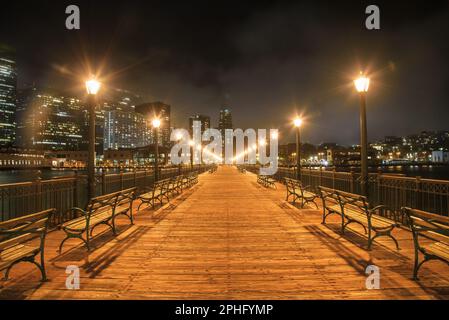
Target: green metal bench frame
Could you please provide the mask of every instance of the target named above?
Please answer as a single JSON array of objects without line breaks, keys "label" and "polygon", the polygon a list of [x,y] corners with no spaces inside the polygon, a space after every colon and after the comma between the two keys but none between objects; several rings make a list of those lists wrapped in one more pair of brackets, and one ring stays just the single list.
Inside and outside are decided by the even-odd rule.
[{"label": "green metal bench frame", "polygon": [[[126,215],[130,220],[131,224],[133,224],[132,204],[135,197],[136,187],[100,196],[90,199],[85,210],[75,207],[70,209],[73,215],[74,216],[80,216],[63,224],[60,228],[67,234],[60,244],[59,251],[61,254],[64,243],[71,238],[76,238],[82,240],[85,244],[88,251],[90,251],[90,240],[96,227],[100,225],[106,225],[110,227],[114,235],[117,235],[116,231],[115,220],[118,215]],[[93,224],[91,221],[101,215],[105,215]],[[116,212],[117,205],[119,206],[120,210]],[[76,224],[80,224],[80,227],[76,227]],[[85,239],[83,236],[84,232],[86,234]]]},{"label": "green metal bench frame", "polygon": [[[449,265],[449,217],[447,217],[420,210],[403,207],[402,211],[407,217],[412,231],[414,244],[415,256],[413,275],[413,280],[419,280],[418,275],[419,270],[424,263],[433,260],[437,260],[442,261]],[[422,245],[420,241],[421,237],[424,237],[430,240],[434,242],[429,245]],[[420,263],[419,258],[419,253],[423,254],[424,258]]]},{"label": "green metal bench frame", "polygon": [[[12,267],[21,262],[28,262],[37,266],[41,273],[41,281],[46,281],[45,261],[44,254],[45,240],[48,228],[49,221],[51,216],[56,213],[56,209],[49,209],[43,211],[6,221],[0,223],[0,255],[3,255],[5,251],[11,254],[10,259],[6,259],[3,264],[0,264],[0,270],[6,270],[3,280],[8,280],[9,274]],[[28,242],[37,237],[39,238],[39,245],[34,245]],[[40,255],[40,264],[36,260],[36,255]]]},{"label": "green metal bench frame", "polygon": [[141,202],[138,207],[138,211],[140,208],[143,204],[148,204],[154,210],[156,203],[154,202],[158,201],[162,207],[163,203],[164,193],[166,188],[167,180],[160,180],[156,182],[155,182],[153,186],[144,188],[142,193],[137,197]]},{"label": "green metal bench frame", "polygon": [[271,177],[273,176],[263,175],[257,175],[257,182],[267,188],[270,187],[272,187],[276,189],[276,180]]},{"label": "green metal bench frame", "polygon": [[[315,202],[315,199],[319,197],[315,192],[310,191],[310,186],[303,186],[301,181],[295,179],[284,177],[287,192],[286,201],[290,198],[288,197],[293,196],[293,203],[294,205],[299,198],[301,201],[301,209],[308,203],[313,203],[318,210],[318,206]],[[299,195],[298,193],[296,190],[299,190]]]},{"label": "green metal bench frame", "polygon": [[[323,200],[323,224],[325,223],[325,219],[329,214],[336,213],[340,215],[342,220],[341,233],[344,234],[346,228],[349,224],[356,223],[362,226],[368,237],[368,250],[371,250],[373,241],[380,236],[387,236],[393,240],[398,250],[399,250],[399,245],[397,241],[392,235],[391,233],[394,228],[399,226],[398,220],[395,212],[383,205],[379,205],[371,209],[366,197],[360,195],[323,187],[319,187],[321,196]],[[332,198],[334,201],[336,196],[341,210],[335,209],[335,206],[330,207],[324,203],[326,198]],[[392,213],[394,217],[394,221],[386,218],[381,214],[377,213],[388,212],[387,211]],[[363,215],[366,221],[356,220],[355,215]],[[325,213],[327,207],[332,212]]]}]

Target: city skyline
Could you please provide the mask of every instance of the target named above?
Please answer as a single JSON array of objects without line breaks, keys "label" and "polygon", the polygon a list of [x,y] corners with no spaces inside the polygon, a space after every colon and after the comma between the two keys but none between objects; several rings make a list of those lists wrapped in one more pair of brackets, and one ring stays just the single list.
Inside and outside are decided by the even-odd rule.
[{"label": "city skyline", "polygon": [[[92,68],[101,69],[106,77],[105,87],[122,87],[149,96],[151,101],[162,101],[176,107],[172,122],[185,124],[185,119],[196,113],[213,116],[223,105],[230,105],[236,120],[235,127],[276,127],[285,133],[279,138],[284,142],[294,139],[288,123],[295,112],[303,112],[308,121],[302,136],[313,144],[333,140],[342,144],[353,144],[359,141],[357,123],[358,102],[352,88],[352,78],[362,69],[372,74],[372,88],[368,97],[368,133],[371,141],[386,135],[400,135],[427,130],[446,130],[447,106],[447,72],[443,67],[447,49],[448,2],[438,1],[420,7],[419,13],[404,2],[378,3],[383,10],[381,30],[359,33],[364,23],[363,4],[298,4],[285,2],[282,6],[268,3],[231,5],[219,4],[195,11],[191,5],[175,4],[171,5],[137,2],[115,6],[106,12],[96,3],[79,2],[82,18],[81,31],[69,31],[63,29],[65,1],[56,4],[43,1],[35,10],[20,11],[14,4],[7,4],[4,11],[11,13],[2,20],[0,39],[16,47],[19,69],[19,88],[25,83],[60,84],[77,91],[88,60]],[[27,26],[41,27],[45,23],[46,32],[37,40],[28,37]],[[143,15],[151,17],[156,10],[157,17],[145,26]],[[209,27],[204,30],[200,21],[208,19]],[[233,15],[234,9],[239,9],[240,15]],[[341,42],[344,34],[352,35]]]}]

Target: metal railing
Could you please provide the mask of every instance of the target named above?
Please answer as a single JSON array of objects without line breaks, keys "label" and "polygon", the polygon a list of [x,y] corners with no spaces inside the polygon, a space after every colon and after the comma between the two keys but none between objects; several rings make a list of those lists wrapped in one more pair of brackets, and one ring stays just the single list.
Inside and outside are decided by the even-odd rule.
[{"label": "metal railing", "polygon": [[[404,206],[410,207],[443,215],[448,216],[449,208],[449,180],[424,179],[419,177],[408,177],[399,175],[376,173],[369,173],[369,189],[368,193],[369,199],[372,205],[383,204],[398,212]],[[316,190],[317,186],[322,186],[358,194],[361,194],[360,181],[360,174],[356,172],[347,172],[327,171],[323,169],[301,168],[301,179],[304,185]],[[284,183],[284,177],[296,178],[296,168],[279,168],[277,172],[273,177],[280,182]],[[248,165],[244,168],[254,173],[258,173],[260,168],[256,165]]]},{"label": "metal railing", "polygon": [[[5,221],[28,214],[51,208],[56,208],[57,213],[52,219],[52,224],[57,225],[71,218],[69,215],[69,209],[73,207],[79,207],[84,208],[87,203],[87,176],[84,174],[78,174],[76,172],[74,176],[55,178],[48,180],[42,180],[38,178],[34,181],[0,185],[0,221]],[[106,194],[133,187],[137,187],[139,191],[148,186],[154,185],[154,170],[145,170],[143,171],[124,172],[113,174],[100,173],[96,175],[96,196]],[[192,167],[188,166],[164,168],[160,168],[159,178],[164,179],[195,171],[199,174],[209,170],[211,166],[203,165],[196,165]]]}]

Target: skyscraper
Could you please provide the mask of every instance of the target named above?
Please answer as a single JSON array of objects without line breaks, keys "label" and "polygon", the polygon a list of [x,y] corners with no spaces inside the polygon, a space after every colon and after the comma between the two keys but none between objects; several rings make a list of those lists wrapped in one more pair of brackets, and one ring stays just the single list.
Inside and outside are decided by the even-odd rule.
[{"label": "skyscraper", "polygon": [[0,147],[9,146],[15,143],[16,119],[15,115],[16,111],[16,101],[17,79],[17,74],[16,63],[13,58],[12,50],[5,47],[0,46]]},{"label": "skyscraper", "polygon": [[201,133],[210,128],[210,117],[205,115],[197,114],[195,114],[189,118],[189,133],[192,138],[193,132],[193,122],[196,121],[200,121],[201,123]]},{"label": "skyscraper", "polygon": [[223,137],[224,137],[224,130],[227,129],[231,129],[233,128],[232,121],[232,116],[231,111],[229,108],[225,107],[223,107],[220,111],[218,128],[221,132]]},{"label": "skyscraper", "polygon": [[[225,138],[225,129],[231,129],[233,128],[232,123],[232,115],[230,109],[226,107],[224,107],[220,109],[218,128],[220,130],[222,138],[222,153],[223,159],[225,156],[225,147],[226,143]],[[234,148],[235,150],[235,146],[234,144]]]},{"label": "skyscraper", "polygon": [[150,136],[149,136],[147,128],[147,122],[142,114],[132,111],[111,110],[106,112],[105,121],[105,128],[104,145],[105,149],[114,149],[114,150],[126,148],[132,148],[143,147],[149,145]]},{"label": "skyscraper", "polygon": [[86,111],[80,99],[65,94],[51,89],[40,89],[35,87],[31,87],[21,91],[19,95],[18,112],[17,138],[18,146],[26,148],[34,148],[44,150],[82,150],[85,143],[86,131]]},{"label": "skyscraper", "polygon": [[[154,118],[158,118],[161,122],[159,133],[159,145],[165,146],[169,146],[171,144],[170,139],[171,122],[170,118],[170,114],[171,106],[161,102],[153,102],[151,103],[147,103],[141,104],[135,107],[135,111],[143,115],[148,124],[148,133],[151,137],[154,136],[150,133],[152,132],[151,121]],[[150,143],[154,143],[150,137],[151,140]]]}]

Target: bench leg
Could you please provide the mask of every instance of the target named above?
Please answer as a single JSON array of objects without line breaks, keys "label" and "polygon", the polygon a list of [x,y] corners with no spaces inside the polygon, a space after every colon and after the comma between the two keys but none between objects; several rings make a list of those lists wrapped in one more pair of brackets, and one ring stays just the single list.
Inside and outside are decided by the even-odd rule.
[{"label": "bench leg", "polygon": [[1,280],[7,281],[9,278],[9,274],[12,267],[20,262],[22,262],[25,260],[20,260],[13,262],[6,270],[4,276],[5,277]]},{"label": "bench leg", "polygon": [[44,261],[42,260],[41,264],[37,263],[34,259],[29,261],[37,266],[41,273],[41,280],[42,282],[47,281],[46,273],[45,270]]},{"label": "bench leg", "polygon": [[[66,243],[64,242],[72,238],[80,239],[85,243],[86,243],[85,239],[82,237],[82,233],[77,234],[75,233],[67,233],[66,231],[66,238],[64,238],[60,244],[58,251],[60,254],[62,251],[63,244]],[[85,232],[88,234],[88,231]]]},{"label": "bench leg", "polygon": [[375,237],[376,239],[376,237],[375,235],[372,239],[371,236],[368,236],[368,250],[369,252],[372,248],[372,244]]},{"label": "bench leg", "polygon": [[314,200],[306,200],[306,204],[309,203],[313,203],[318,211],[319,208],[317,204],[316,204]]},{"label": "bench leg", "polygon": [[28,262],[33,264],[37,266],[41,273],[41,281],[45,281],[47,280],[46,275],[43,259],[41,263],[42,264],[37,263],[35,260],[35,256],[33,256],[31,257],[19,260],[14,262],[6,269],[4,278],[2,279],[6,281],[9,279],[9,274],[12,267],[21,262]]},{"label": "bench leg", "polygon": [[397,250],[400,250],[400,248],[397,240],[389,233],[388,235],[394,242],[396,246]]},{"label": "bench leg", "polygon": [[111,220],[111,225],[112,231],[114,235],[117,235],[116,227],[115,222],[115,215]]},{"label": "bench leg", "polygon": [[138,207],[137,210],[138,211],[140,211],[140,207],[145,203],[147,203],[142,200],[141,201],[141,202]]},{"label": "bench leg", "polygon": [[323,203],[323,212],[322,223],[324,226],[326,219],[327,215],[326,214],[326,209]]},{"label": "bench leg", "polygon": [[[112,224],[108,224],[110,223],[106,221],[102,222],[99,223],[93,226],[90,231],[90,235],[91,237],[93,236],[93,232],[96,227],[100,225],[104,224],[110,227],[114,235],[116,235],[114,220],[113,218],[112,220]],[[89,234],[89,232],[86,233]]]},{"label": "bench leg", "polygon": [[131,203],[129,212],[129,216],[131,224],[134,225],[134,218],[133,214],[132,203]]},{"label": "bench leg", "polygon": [[420,262],[418,262],[418,256],[416,256],[415,261],[413,276],[413,279],[417,281],[418,279],[419,281],[418,274],[419,270],[424,263],[430,260],[432,260],[427,256],[426,256],[423,258],[425,259]]},{"label": "bench leg", "polygon": [[86,238],[85,243],[88,251],[90,251],[90,238],[88,230],[86,232]]},{"label": "bench leg", "polygon": [[[382,236],[386,236],[392,239],[394,242],[396,246],[397,250],[400,250],[398,242],[391,234],[392,228],[391,230],[380,232],[376,232],[376,234],[371,240],[371,245],[375,238]],[[369,245],[369,250],[370,248],[370,243]]]}]

